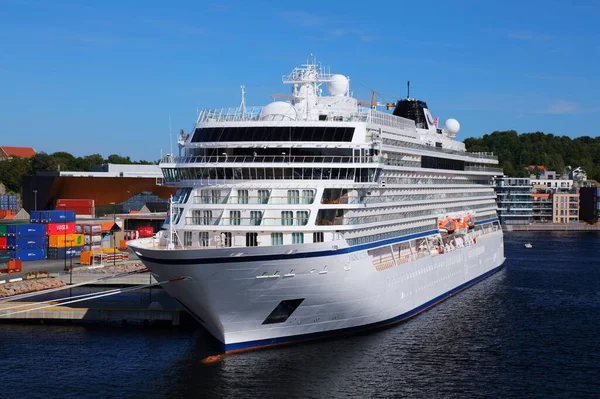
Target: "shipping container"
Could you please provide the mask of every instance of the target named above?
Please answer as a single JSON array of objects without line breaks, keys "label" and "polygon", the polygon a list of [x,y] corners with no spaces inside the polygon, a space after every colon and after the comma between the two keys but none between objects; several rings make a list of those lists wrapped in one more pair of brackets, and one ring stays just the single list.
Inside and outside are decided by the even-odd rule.
[{"label": "shipping container", "polygon": [[127,240],[132,240],[140,238],[139,236],[139,232],[136,230],[125,230],[124,233],[124,238]]},{"label": "shipping container", "polygon": [[14,259],[12,259],[8,261],[8,265],[7,269],[8,273],[21,272],[22,270],[22,260]]},{"label": "shipping container", "polygon": [[84,224],[83,226],[83,230],[84,234],[89,235],[94,235],[101,234],[102,232],[102,225],[100,224]]},{"label": "shipping container", "polygon": [[92,235],[94,236],[85,235],[84,238],[84,244],[96,244],[101,242],[102,240],[102,236],[100,235]]},{"label": "shipping container", "polygon": [[137,230],[138,234],[139,232],[139,237],[142,238],[152,237],[154,234],[154,228],[151,226],[145,226],[143,227],[138,227]]},{"label": "shipping container", "polygon": [[48,245],[48,236],[29,236],[17,237],[9,236],[6,243],[7,249],[15,250],[20,249],[46,248]]},{"label": "shipping container", "polygon": [[7,226],[9,225],[4,224],[0,224],[0,237],[5,237],[7,234]]},{"label": "shipping container", "polygon": [[70,222],[66,223],[50,223],[46,225],[47,229],[47,235],[51,235],[66,234],[76,234],[76,226],[75,222]]},{"label": "shipping container", "polygon": [[58,208],[59,206],[64,205],[68,207],[83,208],[90,208],[95,206],[94,200],[92,199],[58,199],[56,203],[56,207]]},{"label": "shipping container", "polygon": [[68,210],[52,210],[50,211],[41,211],[40,218],[41,223],[54,223],[75,222],[75,212]]},{"label": "shipping container", "polygon": [[59,259],[72,258],[79,257],[82,251],[82,247],[74,247],[72,248],[49,248],[47,254],[47,259]]},{"label": "shipping container", "polygon": [[46,226],[42,224],[15,224],[7,226],[7,236],[17,237],[34,236],[41,236],[46,235]]},{"label": "shipping container", "polygon": [[51,248],[77,247],[83,246],[84,242],[84,236],[80,234],[67,234],[66,237],[63,233],[59,235],[55,235],[49,236],[48,246]]},{"label": "shipping container", "polygon": [[33,223],[41,223],[41,211],[32,211],[30,214],[30,222]]},{"label": "shipping container", "polygon": [[3,237],[5,236],[1,237],[0,238],[0,250],[6,250],[7,248],[7,237]]},{"label": "shipping container", "polygon": [[102,246],[100,245],[84,245],[82,250],[85,251],[100,251],[102,250]]},{"label": "shipping container", "polygon": [[46,258],[46,249],[40,248],[33,249],[22,249],[11,251],[11,259],[18,259],[23,261],[27,261],[42,260]]}]

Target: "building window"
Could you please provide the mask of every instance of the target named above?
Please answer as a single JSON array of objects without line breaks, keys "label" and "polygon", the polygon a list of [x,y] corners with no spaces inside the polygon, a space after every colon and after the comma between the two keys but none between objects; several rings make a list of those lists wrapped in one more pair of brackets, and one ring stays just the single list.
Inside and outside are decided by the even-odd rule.
[{"label": "building window", "polygon": [[221,246],[224,247],[231,247],[232,245],[232,233],[230,232],[222,232],[220,235],[221,242]]},{"label": "building window", "polygon": [[184,246],[191,246],[192,244],[192,232],[190,231],[185,231],[184,234]]},{"label": "building window", "polygon": [[304,233],[292,233],[292,244],[303,244],[304,242]]},{"label": "building window", "polygon": [[312,190],[302,190],[302,203],[307,204],[312,204],[314,200],[314,191]]},{"label": "building window", "polygon": [[262,212],[260,211],[251,211],[250,214],[250,224],[253,225],[260,225],[261,223],[262,216]]},{"label": "building window", "polygon": [[307,211],[298,211],[297,214],[297,224],[300,225],[306,225],[308,222],[308,218],[309,212]]},{"label": "building window", "polygon": [[314,232],[313,235],[313,242],[316,243],[324,242],[324,233],[322,232]]},{"label": "building window", "polygon": [[284,225],[289,225],[289,226],[293,225],[293,211],[282,211],[281,214],[281,224]]},{"label": "building window", "polygon": [[207,225],[211,225],[212,223],[212,211],[208,210],[204,210],[203,213],[202,223],[200,224]]},{"label": "building window", "polygon": [[261,204],[267,204],[269,199],[269,190],[258,190],[258,196],[260,205]]},{"label": "building window", "polygon": [[275,246],[283,245],[283,233],[271,233],[271,243],[274,247]]},{"label": "building window", "polygon": [[199,232],[199,246],[202,247],[208,247],[209,245],[209,233],[207,232]]},{"label": "building window", "polygon": [[287,203],[290,204],[299,204],[300,202],[300,194],[299,190],[288,190],[287,195]]},{"label": "building window", "polygon": [[241,219],[241,211],[230,211],[230,225],[240,225]]},{"label": "building window", "polygon": [[248,204],[248,199],[249,197],[248,190],[238,190],[238,204]]}]

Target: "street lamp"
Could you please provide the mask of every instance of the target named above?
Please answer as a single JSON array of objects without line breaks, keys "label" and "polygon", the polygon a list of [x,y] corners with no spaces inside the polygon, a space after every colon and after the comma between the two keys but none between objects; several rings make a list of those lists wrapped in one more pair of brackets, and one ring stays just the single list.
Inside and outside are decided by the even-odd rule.
[{"label": "street lamp", "polygon": [[37,211],[37,190],[33,190],[34,196],[34,211]]},{"label": "street lamp", "polygon": [[116,264],[116,238],[114,229],[114,225],[116,225],[116,203],[114,202],[109,203],[114,206],[113,207],[113,227],[111,228],[111,232],[113,240],[113,266],[117,265]]},{"label": "street lamp", "polygon": [[[72,246],[73,238],[71,237],[68,238],[69,246],[69,260],[70,260],[69,264],[70,280],[69,285],[72,285],[72,268],[73,270],[72,263],[73,253]],[[66,253],[66,249],[65,247],[65,251]]]},{"label": "street lamp", "polygon": [[63,208],[64,224],[63,229],[64,227],[64,246],[65,250],[64,263],[64,270],[67,271],[67,253],[66,248],[67,240],[66,215],[66,204],[61,204],[58,206]]}]

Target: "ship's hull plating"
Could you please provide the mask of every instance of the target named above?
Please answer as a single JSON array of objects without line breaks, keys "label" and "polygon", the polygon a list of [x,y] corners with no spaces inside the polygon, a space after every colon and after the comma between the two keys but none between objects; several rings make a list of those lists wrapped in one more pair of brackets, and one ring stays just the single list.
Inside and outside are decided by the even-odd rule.
[{"label": "ship's hull plating", "polygon": [[[306,257],[289,254],[292,246],[270,248],[271,253],[256,257],[243,255],[236,259],[231,256],[221,261],[217,258],[202,258],[208,251],[159,251],[145,249],[132,244],[146,266],[162,281],[185,276],[191,279],[165,284],[164,289],[186,307],[212,335],[222,343],[225,351],[230,352],[355,332],[396,323],[415,315],[498,270],[504,262],[502,231],[496,231],[477,238],[477,243],[442,255],[430,256],[379,271],[373,264],[366,250],[353,251],[348,247],[339,254],[334,251],[318,252],[325,255]],[[304,299],[284,323],[262,324],[282,300]]]}]

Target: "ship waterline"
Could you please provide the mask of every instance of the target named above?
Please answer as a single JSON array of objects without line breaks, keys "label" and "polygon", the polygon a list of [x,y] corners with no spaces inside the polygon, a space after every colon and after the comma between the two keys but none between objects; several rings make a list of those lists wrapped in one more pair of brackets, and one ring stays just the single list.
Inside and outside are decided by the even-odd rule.
[{"label": "ship waterline", "polygon": [[[163,288],[179,301],[229,352],[354,332],[391,324],[412,316],[491,274],[504,263],[503,239],[496,212],[493,178],[499,172],[497,159],[490,153],[466,153],[463,143],[453,140],[460,125],[452,118],[440,129],[424,102],[410,98],[398,101],[393,114],[362,108],[351,95],[347,77],[322,73],[315,62],[309,62],[282,79],[293,88],[290,102],[277,101],[260,108],[246,108],[244,97],[238,109],[201,111],[192,134],[180,136],[180,155],[169,155],[160,162],[166,185],[178,188],[166,225],[154,238],[137,240],[128,243],[160,281],[174,280]],[[326,83],[330,96],[320,95]]]}]

